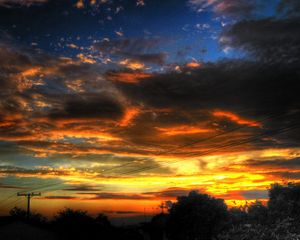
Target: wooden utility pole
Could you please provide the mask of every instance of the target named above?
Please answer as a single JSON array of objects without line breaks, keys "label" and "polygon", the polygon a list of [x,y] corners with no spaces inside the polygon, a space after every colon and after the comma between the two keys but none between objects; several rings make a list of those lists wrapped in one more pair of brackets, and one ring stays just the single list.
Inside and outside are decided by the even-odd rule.
[{"label": "wooden utility pole", "polygon": [[39,192],[33,192],[29,193],[17,193],[17,196],[25,196],[27,199],[27,218],[29,218],[30,214],[30,202],[32,197],[37,196],[41,196],[41,193]]},{"label": "wooden utility pole", "polygon": [[159,205],[159,207],[161,210],[161,214],[164,214],[164,209],[167,209],[168,208],[166,204],[163,202]]}]

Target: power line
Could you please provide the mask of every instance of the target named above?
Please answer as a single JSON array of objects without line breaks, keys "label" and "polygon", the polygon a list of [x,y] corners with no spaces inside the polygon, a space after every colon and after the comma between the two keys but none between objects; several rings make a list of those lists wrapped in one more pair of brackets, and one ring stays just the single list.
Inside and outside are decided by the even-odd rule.
[{"label": "power line", "polygon": [[[196,140],[193,142],[186,144],[170,149],[166,151],[163,151],[157,154],[158,155],[169,153],[173,152],[175,150],[180,149],[197,144],[198,143],[208,141],[218,137],[227,135],[233,132],[244,128],[248,128],[248,126],[243,126],[235,128],[234,128],[226,132],[221,133],[205,139]],[[203,153],[199,154],[195,154],[193,155],[199,156],[203,156],[208,154],[212,152],[218,151],[218,150],[236,146],[250,142],[256,140],[256,138],[270,134],[278,134],[281,132],[274,132],[275,130],[267,132],[261,134],[257,136],[253,136],[252,138],[244,140],[244,141],[236,143],[229,143],[222,146],[222,145],[217,146]],[[128,175],[133,173],[137,173],[154,169],[162,167],[165,165],[171,164],[182,161],[183,160],[177,160],[179,161],[168,162],[168,163],[164,162],[160,164],[162,165],[151,167],[146,167],[125,172],[118,173],[121,175]],[[32,191],[35,190],[39,190],[41,189],[64,184],[64,182],[57,182],[59,183],[48,184],[40,186],[36,188],[33,188]],[[125,166],[131,165],[133,163],[128,163],[119,166],[104,170],[103,172],[105,172],[124,167]],[[282,114],[280,115],[275,115],[267,117],[263,120],[274,119],[283,116],[287,114]],[[278,130],[278,131],[287,130],[287,131],[293,129],[289,126]],[[193,154],[189,154],[192,156]]]},{"label": "power line", "polygon": [[[270,134],[271,133],[264,133],[257,136],[254,138],[248,139],[234,144],[232,143],[223,146],[219,146],[214,149],[211,149],[211,150],[201,154],[197,154],[196,156],[204,156],[217,151],[220,149],[224,149],[232,147],[241,145],[242,144],[249,143],[256,140],[259,137],[265,136],[269,136]],[[130,175],[134,173],[139,173],[145,171],[151,170],[162,167],[162,165],[158,165],[160,166],[146,167],[129,171],[121,173],[121,175]],[[285,128],[283,128],[279,130],[281,132],[273,133],[270,135],[273,135],[289,131],[295,128],[298,128],[300,124],[300,123]],[[183,160],[178,160],[176,161],[166,163],[162,163],[164,167],[164,165],[174,164],[175,163],[180,162]]]},{"label": "power line", "polygon": [[[196,140],[195,140],[192,142],[181,145],[164,151],[162,151],[155,155],[155,156],[159,156],[165,154],[171,153],[175,151],[176,150],[182,149],[202,142],[206,142],[212,140],[221,136],[224,136],[234,132],[242,129],[249,128],[249,126],[245,125],[246,126],[241,126],[234,128],[230,129],[229,131],[223,132],[207,138]],[[128,163],[113,167],[108,169],[105,169],[101,172],[103,173],[110,172],[110,171],[118,169],[132,165],[133,164],[135,164],[131,162],[129,163]],[[263,122],[267,120],[273,120],[275,119],[283,116],[287,114],[282,114],[278,115],[271,115],[258,121]]]},{"label": "power line", "polygon": [[[248,126],[239,126],[241,127],[234,128],[226,132],[221,133],[205,139],[196,140],[193,142],[176,147],[172,149],[166,150],[168,151],[163,151],[157,154],[158,155],[169,153],[173,152],[175,150],[182,149],[186,147],[194,145],[198,143],[208,141],[221,136],[225,136],[233,132],[246,128],[250,127]],[[249,139],[240,143],[231,143],[223,145],[220,145],[210,149],[210,150],[203,153],[198,156],[203,156],[221,149],[225,149],[231,147],[237,146],[254,140],[256,140],[252,138],[257,138],[266,135],[268,135],[268,132],[264,133],[261,133],[261,134],[257,136],[253,136],[249,141]],[[127,175],[135,173],[137,173],[154,169],[162,167],[165,165],[171,164],[182,161],[183,160],[177,160],[179,161],[168,162],[170,163],[162,162],[160,166],[148,167],[137,169],[130,171],[118,173],[121,175]],[[39,190],[52,186],[56,186],[64,184],[64,182],[58,182],[60,183],[56,183],[43,186],[42,186],[31,190]],[[283,116],[287,114],[282,114],[278,115],[275,115],[269,116],[259,121],[263,121],[273,119]],[[103,172],[111,171],[112,170],[121,168],[125,166],[131,165],[134,163],[128,163],[102,171]]]}]

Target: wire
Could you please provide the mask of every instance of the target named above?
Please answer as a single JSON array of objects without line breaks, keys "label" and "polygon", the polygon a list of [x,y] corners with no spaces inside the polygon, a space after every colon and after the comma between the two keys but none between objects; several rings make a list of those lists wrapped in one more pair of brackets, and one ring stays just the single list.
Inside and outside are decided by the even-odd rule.
[{"label": "wire", "polygon": [[[203,139],[197,140],[195,140],[192,142],[178,146],[168,150],[159,152],[159,153],[155,155],[158,156],[165,154],[171,153],[175,150],[177,150],[182,149],[187,147],[192,146],[199,143],[209,141],[221,136],[224,136],[234,132],[242,129],[249,128],[249,126],[245,125],[246,126],[241,126],[231,129],[228,131]],[[110,171],[125,167],[135,164],[131,162],[129,163],[128,163],[117,166],[107,169],[103,170],[102,173],[110,172]],[[279,117],[286,115],[287,114],[282,114],[278,115],[272,115],[267,117],[260,120],[258,121],[263,122],[267,120],[273,120]]]},{"label": "wire", "polygon": [[[203,153],[204,154],[198,154],[195,156],[204,156],[209,154],[220,150],[221,149],[225,149],[231,147],[236,146],[254,141],[259,137],[266,136],[270,136],[270,135],[270,133],[264,133],[257,136],[254,138],[248,139],[235,144],[231,143],[223,146],[219,146],[214,149],[211,150]],[[139,173],[145,171],[151,170],[162,167],[162,166],[163,165],[167,165],[172,164],[183,161],[184,160],[179,160],[171,162],[165,163],[164,163],[161,165],[157,166],[150,167],[146,167],[139,169],[134,170],[121,173],[121,175],[130,175],[134,173]],[[281,133],[292,130],[292,129],[297,128],[300,126],[300,122],[296,124],[285,128],[280,129],[279,132],[273,133],[271,135],[273,135]]]},{"label": "wire", "polygon": [[[296,124],[294,125],[282,128],[278,130],[269,131],[264,133],[262,133],[249,139],[235,143],[229,143],[224,145],[220,145],[213,148],[203,153],[199,154],[190,154],[190,156],[203,156],[219,150],[237,146],[242,144],[249,143],[256,140],[259,137],[269,135],[278,134],[282,132],[288,131],[296,127],[300,124]],[[169,153],[173,152],[175,150],[182,149],[186,147],[194,145],[198,143],[208,141],[218,137],[227,135],[233,132],[242,129],[250,127],[248,126],[242,126],[240,127],[234,128],[226,132],[221,133],[205,139],[196,140],[190,143],[186,144],[170,149],[166,151],[163,151],[157,154],[158,155]],[[135,173],[138,173],[162,167],[169,164],[173,164],[181,161],[183,160],[176,160],[178,161],[168,162],[161,162],[160,161],[161,165],[152,167],[146,167],[125,172],[118,173],[121,175],[127,175]],[[59,183],[55,183],[43,185],[36,188],[32,188],[31,191],[34,191],[43,189],[64,184],[66,182],[57,182]],[[126,166],[133,164],[134,163],[129,163],[114,167],[103,171],[101,172],[106,172]],[[282,114],[280,115],[275,115],[264,118],[264,121],[270,119],[275,119],[283,116],[287,114]]]}]

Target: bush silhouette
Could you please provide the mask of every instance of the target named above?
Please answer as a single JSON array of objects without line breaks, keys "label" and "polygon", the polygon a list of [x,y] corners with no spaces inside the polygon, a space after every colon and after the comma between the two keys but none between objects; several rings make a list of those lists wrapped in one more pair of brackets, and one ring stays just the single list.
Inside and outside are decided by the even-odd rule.
[{"label": "bush silhouette", "polygon": [[90,239],[100,237],[101,233],[99,230],[95,219],[88,215],[87,212],[79,210],[75,210],[68,208],[59,211],[54,218],[53,224],[55,229],[59,232],[63,239]]},{"label": "bush silhouette", "polygon": [[29,219],[27,216],[27,212],[21,208],[15,207],[11,209],[9,213],[11,217],[15,220],[20,221],[26,221],[35,224],[45,224],[47,220],[44,216],[38,213],[33,213],[32,211],[29,215]]},{"label": "bush silhouette", "polygon": [[206,194],[201,194],[197,192],[191,192],[188,196],[178,197],[178,201],[174,203],[170,210],[168,223],[167,224],[167,235],[170,240],[208,240],[217,235],[224,226],[228,217],[227,207],[223,200],[214,198]]},{"label": "bush silhouette", "polygon": [[250,223],[265,224],[268,222],[269,215],[268,210],[268,209],[261,201],[257,201],[253,203],[249,206],[248,210],[248,218]]},{"label": "bush silhouette", "polygon": [[284,219],[288,217],[295,218],[299,220],[300,218],[300,184],[290,183],[286,184],[288,185],[273,184],[270,189],[269,192],[269,199],[268,206],[272,219]]}]

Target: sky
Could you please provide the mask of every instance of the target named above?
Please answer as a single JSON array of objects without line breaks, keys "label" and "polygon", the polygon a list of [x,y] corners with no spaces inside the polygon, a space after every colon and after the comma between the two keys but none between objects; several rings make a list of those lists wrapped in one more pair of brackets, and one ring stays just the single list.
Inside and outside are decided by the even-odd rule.
[{"label": "sky", "polygon": [[299,77],[300,49],[300,4],[298,0],[112,0],[0,0],[0,215],[5,215],[14,206],[25,207],[25,198],[17,197],[17,192],[41,192],[43,196],[32,198],[32,210],[52,217],[60,208],[69,207],[86,210],[92,214],[103,212],[114,218],[124,218],[154,214],[160,211],[157,205],[166,200],[175,201],[177,196],[185,195],[194,190],[224,199],[229,206],[238,206],[258,199],[267,200],[267,188],[274,182],[298,182],[300,178],[300,111]]}]

